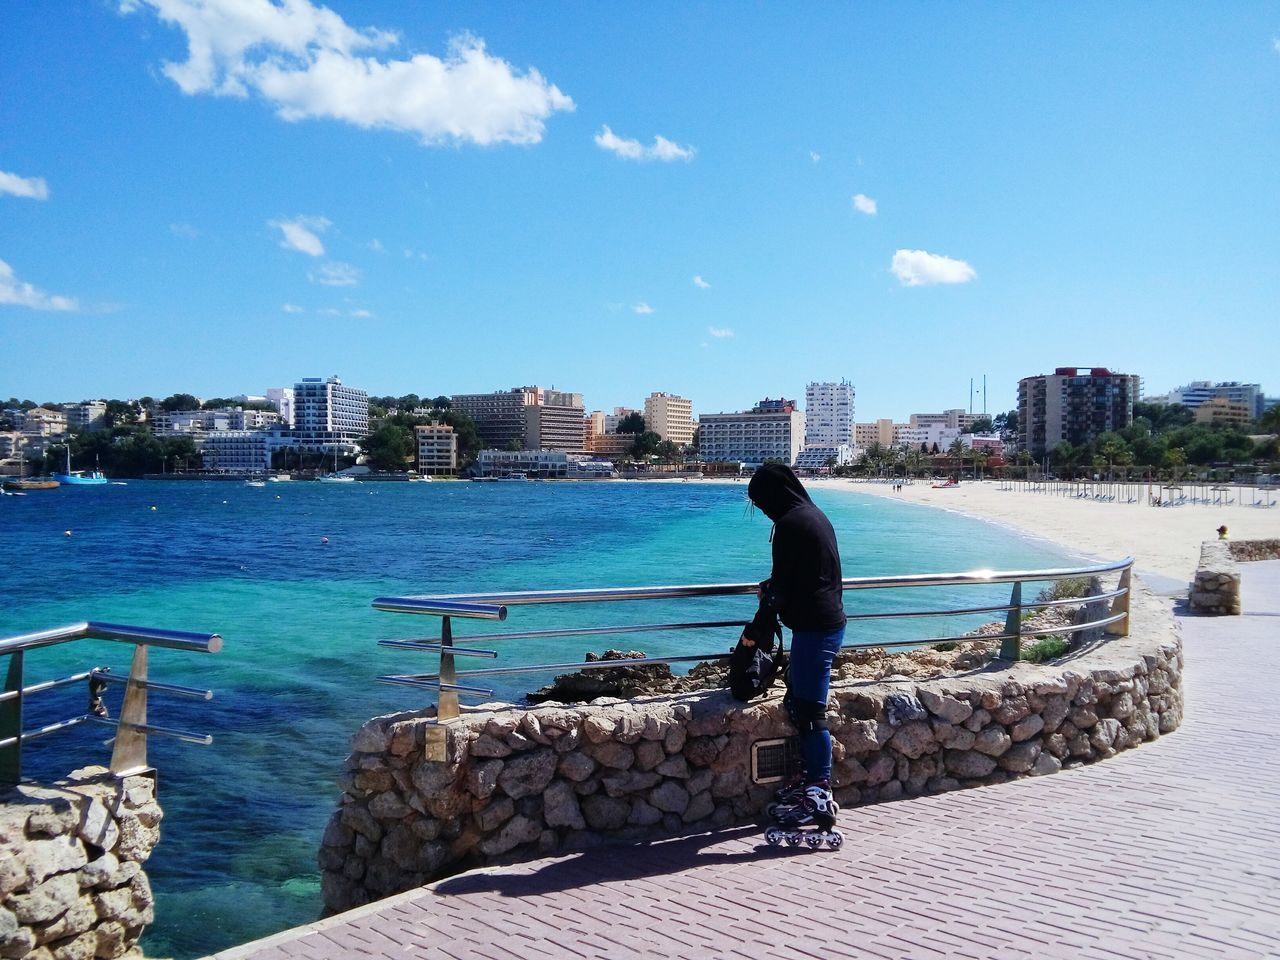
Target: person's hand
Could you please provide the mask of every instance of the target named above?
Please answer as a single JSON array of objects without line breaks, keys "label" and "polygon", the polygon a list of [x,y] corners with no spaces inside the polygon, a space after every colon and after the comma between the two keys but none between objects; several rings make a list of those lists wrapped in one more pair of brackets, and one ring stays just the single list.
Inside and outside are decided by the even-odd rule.
[{"label": "person's hand", "polygon": [[740,637],[739,642],[746,647],[751,648],[756,646],[756,642],[748,636],[744,629],[744,631]]}]

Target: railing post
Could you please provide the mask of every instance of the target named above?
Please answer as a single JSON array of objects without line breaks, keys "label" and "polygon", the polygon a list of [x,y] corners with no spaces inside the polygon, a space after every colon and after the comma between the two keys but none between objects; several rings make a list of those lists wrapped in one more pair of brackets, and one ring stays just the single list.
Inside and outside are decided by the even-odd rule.
[{"label": "railing post", "polygon": [[443,616],[442,621],[439,680],[440,686],[437,702],[437,721],[447,721],[457,719],[460,714],[459,705],[459,696],[456,690],[446,688],[456,684],[457,680],[455,665],[455,657],[452,651],[453,642],[450,616]]},{"label": "railing post", "polygon": [[142,728],[147,724],[147,691],[148,649],[145,644],[137,644],[134,651],[129,678],[122,702],[110,767],[111,772],[117,776],[124,776],[147,768],[147,735]]},{"label": "railing post", "polygon": [[1004,632],[1006,636],[1001,645],[1000,658],[1006,661],[1020,661],[1020,638],[1022,619],[1021,590],[1022,586],[1021,582],[1015,582],[1013,588],[1009,603],[1011,608],[1008,612]]},{"label": "railing post", "polygon": [[1103,629],[1108,635],[1121,637],[1129,635],[1130,627],[1130,606],[1131,574],[1132,566],[1126,568],[1121,572],[1116,589],[1125,591],[1122,595],[1114,598],[1111,604],[1110,615],[1114,616],[1123,613],[1125,618],[1107,626]]},{"label": "railing post", "polygon": [[13,743],[0,749],[0,784],[17,784],[21,778],[21,764],[23,708],[22,700],[24,651],[18,650],[9,655],[5,674],[4,693],[14,695],[0,703],[0,740],[13,739]]}]

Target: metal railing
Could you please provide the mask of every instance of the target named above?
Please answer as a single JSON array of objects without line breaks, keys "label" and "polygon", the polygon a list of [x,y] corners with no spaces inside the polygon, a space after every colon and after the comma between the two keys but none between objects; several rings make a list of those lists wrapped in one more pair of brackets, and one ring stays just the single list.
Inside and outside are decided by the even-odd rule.
[{"label": "metal railing", "polygon": [[[757,583],[741,583],[619,588],[554,590],[376,598],[372,606],[381,611],[441,617],[440,636],[378,641],[380,646],[438,653],[438,672],[380,676],[382,682],[434,690],[437,694],[437,724],[458,718],[460,696],[493,697],[493,690],[475,683],[476,678],[523,673],[584,670],[721,660],[730,656],[727,652],[614,660],[503,666],[457,671],[456,657],[496,659],[496,650],[458,644],[453,632],[454,618],[505,621],[512,606],[540,604],[565,604],[744,596],[757,594]],[[842,582],[845,591],[1013,584],[1008,604],[942,609],[914,609],[849,614],[850,623],[891,619],[922,619],[983,614],[1006,614],[1003,633],[981,639],[1001,642],[1000,659],[1014,661],[1021,658],[1021,642],[1027,638],[1100,629],[1120,637],[1128,633],[1130,581],[1133,561],[1131,557],[1117,562],[1067,569],[1004,571],[979,570],[963,573],[848,578]],[[592,626],[493,633],[471,638],[485,642],[613,635],[740,627],[748,620],[713,620]],[[1094,577],[1118,572],[1117,587],[1078,597],[1023,601],[1022,584]],[[1105,615],[1081,624],[1031,628],[1023,627],[1024,612],[1056,606],[1077,606],[1109,603]],[[976,639],[969,635],[845,643],[845,648],[917,647]]]},{"label": "metal railing", "polygon": [[[204,634],[86,621],[66,626],[0,639],[0,657],[7,658],[0,700],[0,785],[20,782],[22,771],[22,751],[24,743],[84,724],[104,725],[115,729],[110,771],[119,777],[147,769],[147,736],[154,735],[208,745],[213,737],[158,726],[148,722],[147,713],[149,691],[209,701],[213,691],[153,681],[148,678],[148,650],[152,647],[211,653],[220,652],[223,640],[218,634]],[[116,641],[135,645],[128,678],[111,673],[110,668],[100,667],[29,685],[24,685],[24,662],[27,651],[84,639]],[[88,684],[88,706],[85,713],[29,730],[23,730],[23,702],[29,696],[83,682]],[[102,700],[102,693],[112,684],[125,687],[118,718],[112,720]]]}]

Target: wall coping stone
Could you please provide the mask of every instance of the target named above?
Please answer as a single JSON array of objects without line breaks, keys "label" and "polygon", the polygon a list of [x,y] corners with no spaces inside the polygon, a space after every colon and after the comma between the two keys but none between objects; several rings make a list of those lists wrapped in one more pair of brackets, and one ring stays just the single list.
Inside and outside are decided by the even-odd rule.
[{"label": "wall coping stone", "polygon": [[1228,541],[1219,539],[1203,541],[1199,561],[1188,595],[1189,607],[1192,611],[1218,615],[1240,615],[1242,611],[1240,591],[1241,578],[1231,545]]}]

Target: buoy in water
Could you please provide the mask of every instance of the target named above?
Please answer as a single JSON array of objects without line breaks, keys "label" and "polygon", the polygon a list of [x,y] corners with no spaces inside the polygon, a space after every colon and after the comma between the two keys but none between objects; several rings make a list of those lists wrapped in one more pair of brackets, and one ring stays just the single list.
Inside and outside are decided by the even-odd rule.
[{"label": "buoy in water", "polygon": [[330,539],[326,536],[322,536],[321,539],[321,543],[324,544],[328,544]]},{"label": "buoy in water", "polygon": [[156,511],[157,509],[157,507],[153,505],[150,508],[151,511]]},{"label": "buoy in water", "polygon": [[72,531],[70,530],[65,530],[64,532],[64,536],[69,537],[73,536],[72,535]]}]

